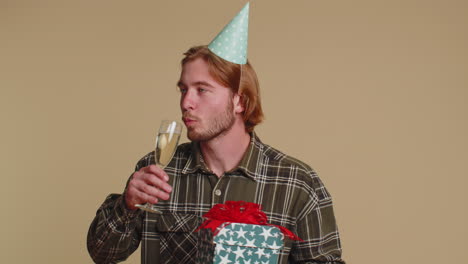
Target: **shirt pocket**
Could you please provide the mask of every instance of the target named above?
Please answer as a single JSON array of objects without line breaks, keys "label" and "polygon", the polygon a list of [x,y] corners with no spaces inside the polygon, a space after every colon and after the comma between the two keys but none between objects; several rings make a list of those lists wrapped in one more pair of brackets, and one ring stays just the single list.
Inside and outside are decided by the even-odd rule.
[{"label": "shirt pocket", "polygon": [[193,232],[202,222],[202,217],[192,214],[170,213],[162,213],[158,218],[156,225],[158,232],[177,233]]},{"label": "shirt pocket", "polygon": [[155,227],[160,237],[161,255],[161,259],[166,263],[195,263],[198,251],[199,239],[199,232],[194,232],[203,221],[202,217],[192,214],[170,213],[164,213],[159,216]]}]

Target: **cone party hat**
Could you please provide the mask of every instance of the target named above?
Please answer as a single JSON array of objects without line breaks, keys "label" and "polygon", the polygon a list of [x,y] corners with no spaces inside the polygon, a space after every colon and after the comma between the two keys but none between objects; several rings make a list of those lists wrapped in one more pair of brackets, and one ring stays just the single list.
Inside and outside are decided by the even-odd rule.
[{"label": "cone party hat", "polygon": [[212,41],[208,46],[209,50],[216,54],[218,56],[226,60],[236,64],[246,64],[247,62],[248,29],[249,9],[249,3],[247,3],[242,9],[222,30]]}]

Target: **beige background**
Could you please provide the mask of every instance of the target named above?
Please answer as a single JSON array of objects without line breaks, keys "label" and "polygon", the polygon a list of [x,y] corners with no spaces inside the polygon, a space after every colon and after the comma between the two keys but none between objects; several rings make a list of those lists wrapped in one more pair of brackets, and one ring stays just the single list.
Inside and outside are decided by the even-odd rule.
[{"label": "beige background", "polygon": [[[467,182],[468,144],[468,2],[461,0],[420,1],[328,0],[285,1],[255,0],[251,5],[249,57],[260,78],[266,121],[256,130],[264,141],[308,163],[316,169],[334,198],[337,219],[342,235],[345,259],[350,263],[462,263],[468,243]],[[2,1],[0,5],[0,30],[1,200],[0,248],[2,263],[91,263],[86,248],[86,233],[95,212],[108,193],[121,191],[137,160],[152,149],[155,133],[162,118],[179,118],[177,82],[181,53],[191,45],[208,43],[246,2],[238,0],[158,1]],[[139,250],[126,263],[139,263]]]}]

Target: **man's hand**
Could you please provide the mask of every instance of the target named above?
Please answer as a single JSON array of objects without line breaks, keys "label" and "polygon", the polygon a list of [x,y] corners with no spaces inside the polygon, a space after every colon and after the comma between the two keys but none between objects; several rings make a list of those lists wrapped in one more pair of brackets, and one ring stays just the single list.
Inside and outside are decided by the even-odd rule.
[{"label": "man's hand", "polygon": [[169,195],[173,188],[167,183],[169,177],[162,168],[155,165],[151,165],[143,168],[134,173],[130,181],[129,181],[125,195],[125,200],[127,207],[132,210],[136,210],[135,204],[143,204],[147,203],[156,204],[160,200],[165,200],[169,199]]}]

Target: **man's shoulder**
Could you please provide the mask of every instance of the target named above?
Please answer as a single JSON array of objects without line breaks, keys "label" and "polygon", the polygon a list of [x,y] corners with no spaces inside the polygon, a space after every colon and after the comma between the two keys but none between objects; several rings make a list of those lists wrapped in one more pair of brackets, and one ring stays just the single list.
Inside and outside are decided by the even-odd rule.
[{"label": "man's shoulder", "polygon": [[306,189],[310,187],[310,191],[314,193],[313,196],[317,195],[321,200],[330,196],[323,183],[314,169],[306,163],[299,159],[289,155],[269,145],[262,143],[263,147],[262,151],[264,156],[265,164],[269,169],[266,170],[271,177],[279,178],[280,181],[285,180],[290,184],[296,184]]},{"label": "man's shoulder", "polygon": [[301,160],[286,153],[278,149],[267,144],[262,143],[263,147],[262,151],[264,155],[269,161],[269,163],[271,163],[275,165],[275,166],[288,167],[292,167],[296,169],[299,169],[305,172],[313,172],[314,170],[313,168],[306,163]]}]

